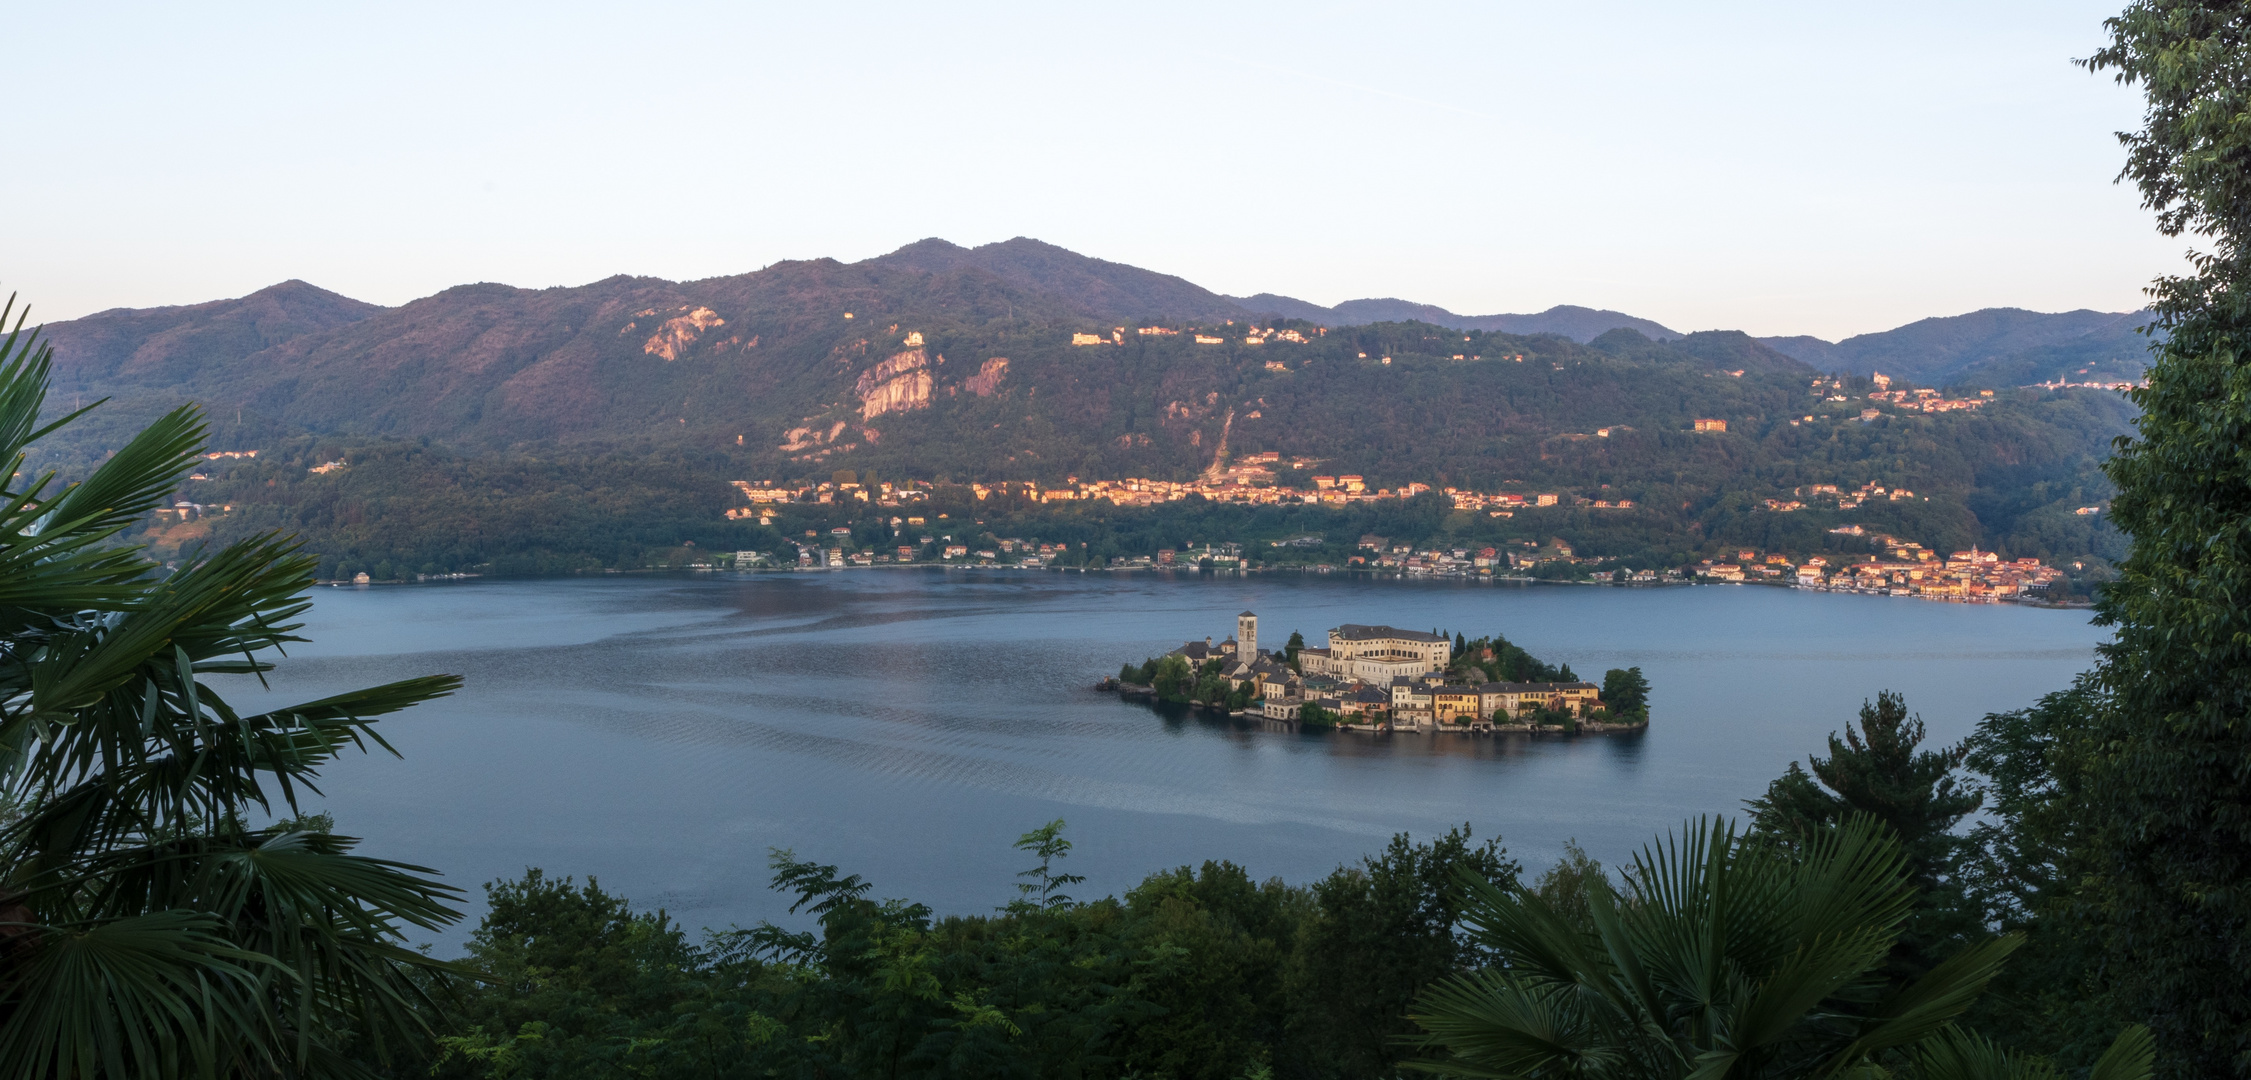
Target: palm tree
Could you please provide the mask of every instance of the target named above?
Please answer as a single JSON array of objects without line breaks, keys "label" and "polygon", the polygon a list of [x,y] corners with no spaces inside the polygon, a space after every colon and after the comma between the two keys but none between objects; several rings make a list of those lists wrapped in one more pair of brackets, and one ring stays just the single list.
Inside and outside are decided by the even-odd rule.
[{"label": "palm tree", "polygon": [[443,967],[402,945],[406,928],[436,929],[457,918],[453,890],[421,868],[352,854],[356,841],[305,825],[299,805],[324,763],[346,747],[387,746],[371,729],[374,718],[454,691],[456,677],[422,677],[247,716],[214,690],[210,675],[262,675],[298,627],[317,563],[282,536],[255,536],[171,572],[117,538],[163,500],[202,451],[205,428],[192,405],[163,416],[75,485],[24,473],[27,446],[79,418],[85,409],[40,427],[51,356],[9,300],[0,317],[0,455],[15,477],[0,487],[0,797],[15,815],[0,831],[0,1075],[30,1078],[367,1075],[366,1065],[425,1032],[415,970]]},{"label": "palm tree", "polygon": [[[1413,1018],[1425,1031],[1421,1044],[1444,1055],[1414,1064],[1430,1072],[1481,1077],[1577,1077],[1651,1080],[1876,1075],[1879,1056],[1941,1078],[2008,1077],[1982,1066],[2032,1067],[1950,1028],[2020,942],[2012,935],[1971,945],[1914,981],[1892,988],[1879,973],[1916,896],[1899,845],[1881,825],[1862,815],[1813,837],[1796,853],[1745,837],[1724,819],[1703,820],[1643,851],[1626,872],[1623,896],[1599,875],[1585,884],[1586,917],[1578,919],[1535,893],[1465,879],[1466,924],[1499,963],[1437,983],[1420,997]],[[2114,1048],[2106,1080],[2147,1076],[2147,1060]]]}]

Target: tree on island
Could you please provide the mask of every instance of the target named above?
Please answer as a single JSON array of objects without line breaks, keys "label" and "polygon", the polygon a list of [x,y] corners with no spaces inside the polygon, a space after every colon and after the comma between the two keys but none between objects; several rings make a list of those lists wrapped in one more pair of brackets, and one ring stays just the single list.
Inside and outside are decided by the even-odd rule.
[{"label": "tree on island", "polygon": [[1604,676],[1601,692],[1601,697],[1613,716],[1625,722],[1648,720],[1647,699],[1650,686],[1640,667],[1623,669],[1609,669]]},{"label": "tree on island", "polygon": [[1208,665],[1198,678],[1190,697],[1196,702],[1225,707],[1235,690],[1227,678],[1218,671],[1220,661],[1215,661]]},{"label": "tree on island", "polygon": [[1161,700],[1186,703],[1195,689],[1196,676],[1185,659],[1177,655],[1168,655],[1158,659],[1155,669],[1152,673],[1149,684]]}]

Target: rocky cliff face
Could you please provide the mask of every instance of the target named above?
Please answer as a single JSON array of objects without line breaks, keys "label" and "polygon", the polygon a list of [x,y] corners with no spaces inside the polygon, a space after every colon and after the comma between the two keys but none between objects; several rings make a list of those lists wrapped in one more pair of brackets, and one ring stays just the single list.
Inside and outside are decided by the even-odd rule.
[{"label": "rocky cliff face", "polygon": [[867,421],[890,412],[901,412],[930,406],[933,382],[925,349],[913,348],[894,354],[860,376],[855,385],[855,393],[862,403],[861,416]]}]

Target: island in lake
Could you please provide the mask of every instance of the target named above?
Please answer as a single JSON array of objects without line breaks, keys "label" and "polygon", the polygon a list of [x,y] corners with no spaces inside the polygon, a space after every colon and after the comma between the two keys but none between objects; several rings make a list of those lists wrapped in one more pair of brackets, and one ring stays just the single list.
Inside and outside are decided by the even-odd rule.
[{"label": "island in lake", "polygon": [[1567,664],[1552,668],[1498,634],[1477,639],[1377,625],[1346,624],[1329,630],[1325,646],[1309,647],[1295,631],[1279,652],[1258,648],[1258,616],[1248,610],[1238,615],[1235,635],[1214,645],[1208,637],[1137,665],[1127,663],[1108,685],[1120,691],[1314,728],[1459,732],[1612,730],[1646,725],[1648,682],[1638,667],[1608,670],[1601,685],[1579,680]]}]

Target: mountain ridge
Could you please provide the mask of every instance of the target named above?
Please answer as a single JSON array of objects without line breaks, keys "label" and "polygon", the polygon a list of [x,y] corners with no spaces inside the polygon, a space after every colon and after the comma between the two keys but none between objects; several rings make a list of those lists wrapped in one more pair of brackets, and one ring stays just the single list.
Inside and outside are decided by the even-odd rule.
[{"label": "mountain ridge", "polygon": [[1335,325],[1358,325],[1395,321],[1418,321],[1457,330],[1482,330],[1525,335],[1553,333],[1585,344],[1609,330],[1627,326],[1656,341],[1686,336],[1656,322],[1615,311],[1560,304],[1538,313],[1463,316],[1438,306],[1391,298],[1349,299],[1330,308],[1270,292],[1247,297],[1227,297],[1249,310]]},{"label": "mountain ridge", "polygon": [[[1657,342],[1689,336],[1654,321],[1611,310],[1561,304],[1537,313],[1463,316],[1441,307],[1394,298],[1366,298],[1325,306],[1270,292],[1238,297],[1214,293],[1180,277],[1082,255],[1029,237],[969,247],[930,237],[854,264],[821,259],[779,262],[761,271],[684,282],[621,274],[580,285],[528,290],[496,283],[464,283],[393,309],[353,299],[293,278],[235,299],[141,309],[115,308],[49,326],[59,357],[93,378],[117,377],[149,366],[178,368],[282,345],[305,334],[325,332],[387,311],[441,298],[476,300],[530,293],[671,290],[709,286],[726,291],[776,268],[806,267],[818,274],[900,271],[978,276],[1007,293],[1039,295],[1034,310],[1100,320],[1256,320],[1263,315],[1339,327],[1413,321],[1452,329],[1528,335],[1556,334],[1584,344],[1623,326]],[[2037,312],[2016,308],[1990,308],[1955,316],[1933,317],[1835,342],[1808,335],[1757,337],[1757,341],[1786,356],[1834,371],[1880,371],[1919,382],[2137,378],[2145,363],[2147,340],[2134,331],[2148,312]],[[1016,296],[1000,296],[1005,310]]]},{"label": "mountain ridge", "polygon": [[[1531,316],[1487,316],[1475,327],[1376,316],[1451,316],[1442,309],[1393,300],[1354,301],[1322,310],[1346,319],[1297,321],[1301,343],[1261,347],[1264,316],[1181,278],[1090,257],[1023,237],[968,249],[933,237],[854,264],[824,259],[782,261],[752,272],[685,282],[619,274],[583,285],[530,289],[490,282],[461,284],[392,308],[371,305],[293,279],[234,300],[152,309],[119,309],[49,326],[57,388],[77,400],[106,394],[142,410],[193,399],[241,424],[247,439],[276,432],[435,439],[483,449],[593,441],[740,447],[783,463],[900,452],[878,442],[908,429],[993,468],[1008,464],[1013,425],[1059,424],[1037,455],[1050,464],[1067,455],[1088,468],[1188,469],[1227,411],[1264,414],[1254,388],[1295,370],[1276,349],[1369,365],[1396,352],[1419,379],[1509,397],[1516,382],[1422,366],[1532,356],[1567,365],[1605,356],[1658,371],[1747,372],[1794,379],[1848,363],[1809,364],[1791,352],[1825,347],[1821,360],[1882,361],[1897,375],[1915,377],[1901,350],[1922,346],[1937,366],[2008,374],[2031,362],[2003,347],[2033,342],[2039,367],[2072,361],[2086,341],[2108,342],[2125,316],[2000,310],[1909,324],[1904,342],[1878,333],[1832,344],[1813,339],[1758,339],[1734,330],[1684,334],[1618,313],[1564,306]],[[940,414],[967,425],[967,396],[994,406],[1018,392],[1040,405],[955,431],[926,421]],[[1224,346],[1175,347],[1188,327]],[[1127,447],[1068,449],[1096,432]],[[1603,343],[1579,354],[1542,341]],[[1197,405],[1180,396],[1192,384],[1213,400]],[[1189,447],[1156,450],[1164,431]],[[1106,350],[1072,347],[1074,333]],[[930,344],[904,344],[918,327]]]},{"label": "mountain ridge", "polygon": [[[1854,523],[1935,543],[2008,542],[2045,551],[2094,551],[2102,522],[2074,512],[2103,498],[2098,464],[2131,408],[2115,395],[2013,391],[1935,411],[1869,402],[1866,375],[1836,378],[1738,330],[1655,336],[1628,324],[1581,342],[1559,332],[1518,333],[1414,321],[1269,320],[1191,282],[1021,239],[971,249],[931,240],[861,262],[792,259],[749,273],[682,282],[622,275],[544,290],[473,282],[385,308],[291,281],[236,300],[103,315],[51,325],[57,408],[107,396],[77,441],[44,439],[30,467],[81,476],[149,416],[189,401],[203,404],[216,449],[265,449],[253,471],[229,458],[181,494],[234,506],[227,528],[291,528],[331,551],[406,525],[454,554],[413,560],[464,569],[502,548],[590,551],[710,522],[698,542],[753,543],[752,527],[727,516],[735,480],[807,484],[853,474],[944,485],[1007,480],[1059,488],[1074,477],[1182,482],[1241,469],[1311,491],[1314,474],[1362,477],[1370,488],[1571,493],[1569,536],[1608,536],[1622,550],[1679,553],[1721,540],[1814,551],[1841,517],[1778,510],[1808,485],[1881,485],[1918,494],[1855,512]],[[1960,343],[1991,341],[1956,326],[1954,359],[1988,355]],[[175,546],[203,534],[164,532]],[[2075,342],[2067,327],[2040,340]]]}]

